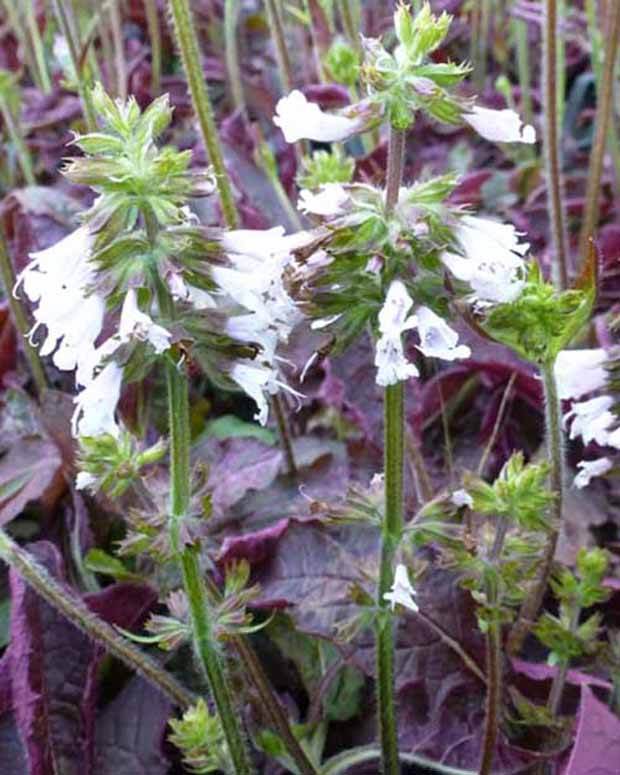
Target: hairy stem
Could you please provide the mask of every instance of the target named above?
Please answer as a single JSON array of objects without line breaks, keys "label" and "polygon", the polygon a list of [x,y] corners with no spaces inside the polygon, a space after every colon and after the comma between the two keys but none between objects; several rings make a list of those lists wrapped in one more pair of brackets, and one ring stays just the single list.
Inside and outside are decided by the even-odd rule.
[{"label": "hairy stem", "polygon": [[29,2],[24,3],[26,21],[34,53],[34,59],[38,73],[38,79],[42,89],[45,94],[51,93],[52,86],[46,58],[46,54],[35,14],[35,3]]},{"label": "hairy stem", "polygon": [[155,97],[159,95],[161,90],[162,59],[162,50],[161,29],[156,0],[144,0],[146,18],[151,51],[151,88],[152,96]]},{"label": "hairy stem", "polygon": [[[491,775],[495,754],[498,735],[501,710],[502,680],[501,621],[498,609],[500,602],[496,583],[489,579],[486,583],[487,604],[493,611],[493,618],[488,624],[486,636],[487,690],[482,752],[479,775]],[[496,570],[500,558],[508,527],[507,519],[501,516],[497,523],[494,542],[489,557],[489,563],[495,566]]]},{"label": "hairy stem", "polygon": [[[170,499],[169,532],[172,549],[179,561],[185,593],[188,601],[194,649],[207,680],[219,717],[235,770],[236,775],[249,775],[253,770],[238,715],[234,707],[211,621],[211,609],[205,581],[199,563],[199,547],[185,544],[182,534],[183,522],[188,518],[191,502],[191,476],[190,453],[191,440],[189,406],[189,388],[187,376],[171,358],[165,363],[165,370],[168,398],[168,411],[170,442]],[[174,306],[168,291],[160,281],[158,285],[158,298],[161,310],[166,316],[174,317]],[[144,209],[143,216],[148,237],[153,245],[157,236],[158,226],[152,211]]]},{"label": "hairy stem", "polygon": [[620,3],[613,2],[609,4],[609,11],[606,23],[606,43],[605,58],[597,95],[594,141],[590,157],[585,200],[585,208],[579,240],[579,257],[583,262],[588,252],[588,244],[597,227],[599,211],[599,197],[605,154],[609,137],[610,118],[612,114],[616,63],[620,38]]},{"label": "hairy stem", "polygon": [[[312,764],[292,731],[287,714],[271,687],[262,665],[252,646],[248,637],[241,634],[230,638],[243,665],[244,671],[244,677],[249,678],[259,696],[261,704],[261,709],[281,738],[291,758],[296,764],[300,775],[317,775],[317,770]],[[206,580],[207,590],[212,606],[220,603],[222,598],[219,589],[207,575]]]},{"label": "hairy stem", "polygon": [[557,0],[545,0],[543,23],[543,84],[544,130],[544,149],[548,202],[551,224],[551,244],[554,261],[553,266],[555,283],[562,289],[568,288],[568,252],[562,196],[562,188],[560,154],[560,144],[557,65],[558,20],[557,13]]},{"label": "hairy stem", "polygon": [[394,678],[394,655],[395,643],[394,622],[384,596],[389,590],[393,579],[395,554],[401,539],[403,523],[404,399],[403,382],[386,387],[384,395],[384,439],[385,511],[381,534],[381,548],[377,604],[383,610],[377,622],[376,635],[378,712],[382,753],[383,775],[399,775],[398,753],[398,742],[395,709]]},{"label": "hairy stem", "polygon": [[189,707],[195,700],[195,696],[180,684],[156,662],[146,655],[136,646],[121,636],[116,629],[93,613],[81,599],[71,594],[67,588],[50,575],[46,568],[29,553],[13,541],[4,530],[0,530],[0,558],[20,575],[43,599],[57,610],[90,638],[104,646],[108,652],[122,661],[131,669],[137,672],[158,688],[177,705],[183,708]]},{"label": "hairy stem", "polygon": [[118,97],[125,102],[127,95],[127,65],[125,55],[122,22],[119,6],[119,0],[112,0],[109,6],[110,26],[111,26],[114,51],[116,78],[116,92]]},{"label": "hairy stem", "polygon": [[518,618],[513,627],[508,640],[508,650],[512,655],[519,652],[541,606],[551,573],[562,519],[564,482],[564,455],[560,405],[554,371],[553,363],[541,366],[544,388],[545,404],[547,456],[550,464],[550,487],[555,496],[551,509],[552,523],[538,575],[533,589],[523,602]]},{"label": "hairy stem", "polygon": [[[27,338],[30,326],[23,306],[13,293],[16,280],[11,260],[3,234],[0,231],[0,277],[5,290],[6,297],[9,303],[15,327],[19,335],[23,338]],[[37,350],[27,342],[23,347],[38,395],[41,396],[47,388],[47,381],[44,369]]]},{"label": "hairy stem", "polygon": [[235,110],[245,112],[246,108],[244,94],[241,72],[239,64],[237,38],[237,25],[240,9],[240,4],[235,0],[225,0],[224,15],[225,51],[227,72],[230,84],[232,97]]},{"label": "hairy stem", "polygon": [[[384,775],[399,775],[398,739],[395,709],[394,668],[395,635],[393,618],[384,596],[392,585],[394,558],[401,538],[403,527],[404,474],[404,383],[386,386],[384,394],[384,454],[385,504],[382,528],[377,603],[381,610],[376,627],[376,684],[380,740],[382,752],[382,768]],[[405,133],[390,127],[385,203],[386,213],[392,212],[398,200],[404,165]]]},{"label": "hairy stem", "polygon": [[201,63],[199,46],[194,22],[188,0],[168,0],[174,24],[175,33],[188,83],[195,112],[197,116],[202,136],[215,174],[224,219],[228,228],[235,228],[238,224],[238,215],[228,174],[224,162],[211,103]]},{"label": "hairy stem", "polygon": [[291,65],[286,42],[282,20],[276,0],[265,0],[265,6],[269,28],[275,46],[276,58],[281,84],[283,91],[287,93],[291,90],[293,81]]},{"label": "hairy stem", "polygon": [[[547,706],[550,713],[553,718],[557,717],[559,711],[568,673],[569,663],[565,660],[558,668],[554,676],[548,699]],[[574,605],[573,609],[570,616],[569,631],[574,636],[578,626],[581,609],[579,605]]]},{"label": "hairy stem", "polygon": [[93,132],[97,130],[96,113],[93,105],[91,92],[92,80],[89,73],[82,64],[80,54],[80,42],[75,21],[72,17],[72,6],[65,0],[52,0],[52,4],[59,28],[66,41],[74,71],[76,75],[78,92],[81,102],[88,131]]}]

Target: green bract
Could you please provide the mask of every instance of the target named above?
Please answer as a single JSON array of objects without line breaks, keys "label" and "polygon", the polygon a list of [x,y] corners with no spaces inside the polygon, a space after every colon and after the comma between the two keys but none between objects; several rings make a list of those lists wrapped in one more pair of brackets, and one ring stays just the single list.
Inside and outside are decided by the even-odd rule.
[{"label": "green bract", "polygon": [[162,460],[168,445],[162,440],[148,448],[141,450],[135,438],[129,432],[123,432],[118,439],[107,433],[96,437],[80,437],[78,461],[79,467],[92,481],[87,488],[93,491],[101,490],[112,498],[120,496],[139,479],[142,468]]},{"label": "green bract", "polygon": [[546,512],[555,496],[547,489],[546,482],[550,466],[546,463],[525,465],[523,454],[520,452],[513,455],[504,466],[492,485],[478,479],[471,479],[466,482],[467,489],[474,501],[473,509],[479,513],[497,517],[505,516],[527,530],[542,531],[550,529]]},{"label": "green bract", "polygon": [[100,195],[86,216],[98,229],[98,245],[107,243],[120,232],[134,227],[141,212],[150,212],[160,227],[183,222],[188,218],[183,208],[189,196],[212,191],[212,186],[207,175],[194,175],[189,169],[192,151],[180,151],[171,147],[158,148],[155,142],[168,126],[171,120],[172,112],[167,95],[157,98],[143,113],[133,98],[124,103],[110,99],[99,84],[93,89],[93,101],[101,119],[102,131],[85,135],[77,135],[73,142],[84,151],[86,157],[70,159],[63,173],[73,182],[91,187]]},{"label": "green bract", "polygon": [[303,158],[303,167],[297,177],[297,183],[300,188],[313,189],[328,183],[349,183],[353,177],[355,166],[354,158],[346,157],[340,146],[335,145],[330,151],[324,150],[315,151],[311,157],[307,156]]},{"label": "green bract", "polygon": [[344,84],[350,87],[355,86],[359,77],[360,59],[358,53],[348,44],[342,41],[337,40],[332,45],[326,55],[324,61],[324,65],[330,76],[333,81]]},{"label": "green bract", "polygon": [[595,285],[592,281],[584,289],[571,289],[560,293],[554,286],[543,279],[539,265],[534,260],[530,265],[527,281],[520,295],[515,301],[499,305],[491,309],[482,326],[490,336],[514,349],[517,353],[529,361],[540,365],[553,363],[559,352],[567,347],[571,341],[589,319],[595,299]]},{"label": "green bract", "polygon": [[438,121],[450,124],[459,124],[467,103],[451,95],[447,89],[461,82],[472,71],[468,64],[436,63],[429,60],[429,56],[445,39],[453,18],[444,12],[439,17],[433,16],[429,4],[425,3],[417,16],[413,17],[407,5],[400,5],[395,14],[396,32],[399,44],[393,52],[388,52],[379,40],[364,40],[365,58],[360,72],[373,100],[382,104],[389,119],[394,128],[403,131],[411,125],[417,110],[423,110]]},{"label": "green bract", "polygon": [[173,732],[170,736],[170,741],[182,751],[185,763],[192,772],[200,774],[223,771],[230,772],[231,766],[230,757],[219,717],[215,714],[211,714],[204,700],[200,698],[196,705],[185,712],[181,719],[169,721]]}]

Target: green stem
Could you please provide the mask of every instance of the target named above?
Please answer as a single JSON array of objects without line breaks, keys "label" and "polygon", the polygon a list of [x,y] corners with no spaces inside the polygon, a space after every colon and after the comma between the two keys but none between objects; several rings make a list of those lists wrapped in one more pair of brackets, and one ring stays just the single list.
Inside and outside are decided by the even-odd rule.
[{"label": "green stem", "polygon": [[550,489],[556,495],[551,508],[552,523],[537,579],[532,591],[524,600],[517,620],[510,634],[507,650],[514,655],[519,652],[541,606],[551,573],[562,519],[564,486],[564,455],[560,405],[554,371],[553,362],[541,366],[545,399],[547,457],[550,464]]},{"label": "green stem", "polygon": [[[479,771],[480,775],[491,775],[496,749],[501,709],[502,682],[501,621],[498,609],[500,603],[497,584],[490,578],[486,583],[487,603],[493,612],[493,618],[488,624],[486,636],[487,688],[482,757]],[[494,542],[489,557],[489,563],[497,569],[508,528],[508,523],[505,517],[500,517],[497,522]]]},{"label": "green stem", "polygon": [[161,90],[162,59],[162,52],[161,29],[156,0],[144,0],[146,18],[151,50],[151,88],[152,96],[155,97],[159,95]]},{"label": "green stem", "polygon": [[0,558],[20,575],[43,599],[57,610],[90,638],[105,647],[107,651],[155,685],[178,706],[184,708],[190,707],[195,702],[195,697],[179,683],[156,662],[119,634],[116,629],[93,613],[81,599],[74,596],[60,583],[30,554],[13,541],[4,530],[0,530]]},{"label": "green stem", "polygon": [[361,56],[362,49],[359,31],[359,4],[355,10],[352,6],[352,0],[341,0],[340,5],[340,13],[343,29],[353,49]]},{"label": "green stem", "polygon": [[291,91],[293,81],[291,65],[288,50],[284,33],[283,23],[276,0],[265,0],[265,6],[269,28],[275,47],[276,57],[282,90],[287,94]]},{"label": "green stem", "polygon": [[[404,473],[404,383],[399,383],[385,387],[384,398],[384,454],[385,504],[381,535],[380,561],[377,600],[380,611],[376,626],[376,683],[379,730],[382,753],[382,767],[384,775],[399,775],[398,737],[395,710],[394,670],[395,635],[393,618],[384,595],[389,591],[393,579],[395,555],[401,538],[403,526]],[[397,203],[403,174],[406,133],[396,130],[390,126],[385,202],[386,215],[390,215]]]},{"label": "green stem", "polygon": [[[381,755],[381,750],[373,745],[354,748],[332,757],[321,767],[321,775],[340,775],[347,772],[354,766],[378,759]],[[400,760],[404,763],[413,765],[445,775],[478,775],[475,771],[462,769],[443,764],[419,755],[400,753]]]},{"label": "green stem", "polygon": [[[289,720],[284,709],[272,690],[268,679],[260,661],[254,650],[248,637],[241,634],[231,638],[232,643],[236,649],[244,669],[244,676],[249,678],[258,693],[261,705],[260,709],[265,715],[278,733],[299,771],[300,775],[317,775],[317,770],[310,761],[291,729]],[[221,593],[213,581],[207,575],[206,579],[207,591],[211,605],[218,605],[222,599]]]},{"label": "green stem", "polygon": [[29,186],[35,186],[36,182],[29,150],[24,141],[19,124],[13,114],[11,108],[3,98],[0,98],[0,111],[8,134],[15,148],[24,179]]},{"label": "green stem", "polygon": [[116,86],[117,96],[124,102],[127,96],[127,65],[125,55],[122,22],[119,6],[119,0],[111,0],[109,7],[109,11],[114,51],[116,78],[117,84]]},{"label": "green stem", "polygon": [[403,382],[386,387],[384,395],[384,431],[385,511],[381,534],[381,548],[377,604],[382,609],[377,624],[376,633],[378,710],[383,770],[384,775],[399,775],[397,729],[395,711],[394,672],[394,652],[395,648],[394,623],[384,596],[392,585],[394,560],[401,536],[403,525],[404,395]]},{"label": "green stem", "polygon": [[194,22],[188,0],[169,0],[177,40],[192,99],[193,106],[197,116],[202,136],[215,174],[224,219],[228,228],[235,228],[238,224],[238,215],[228,174],[224,162],[211,103],[201,65],[199,46]]},{"label": "green stem", "polygon": [[[0,276],[10,307],[15,327],[18,333],[24,340],[28,335],[30,328],[25,311],[21,303],[13,294],[16,280],[11,260],[3,234],[0,231]],[[47,379],[37,350],[27,342],[24,347],[24,352],[28,361],[34,383],[39,397],[47,390]]]},{"label": "green stem", "polygon": [[[180,563],[184,590],[188,600],[194,648],[208,682],[237,775],[249,775],[252,771],[249,755],[225,677],[225,670],[219,655],[219,648],[212,628],[207,588],[199,565],[199,548],[184,545],[181,536],[183,522],[188,517],[191,504],[191,474],[190,455],[191,439],[189,405],[189,387],[187,377],[173,360],[168,359],[165,368],[167,389],[170,444],[170,506],[169,529],[171,546]],[[171,298],[163,283],[158,281],[158,298],[162,314],[174,318],[174,306]],[[144,209],[142,213],[149,241],[154,245],[158,229],[157,221],[150,210]]]},{"label": "green stem", "polygon": [[527,123],[531,123],[533,119],[533,113],[531,83],[530,60],[530,53],[528,37],[528,26],[526,21],[521,19],[514,19],[513,23],[516,45],[517,62],[520,88],[521,92],[521,102],[524,120]]},{"label": "green stem", "polygon": [[560,139],[558,109],[557,46],[558,34],[557,0],[545,0],[543,26],[543,64],[544,150],[548,201],[551,223],[551,244],[554,260],[553,266],[555,283],[563,290],[568,287],[568,250],[563,207],[560,153]]},{"label": "green stem", "polygon": [[225,51],[227,72],[231,88],[231,92],[235,109],[245,113],[246,108],[240,67],[239,63],[237,39],[237,25],[240,9],[240,3],[236,0],[225,0],[224,15]]},{"label": "green stem", "polygon": [[89,71],[85,73],[80,58],[80,43],[77,30],[77,26],[71,16],[72,10],[71,3],[66,0],[52,0],[53,9],[61,32],[66,41],[77,81],[77,86],[88,131],[93,132],[97,130],[96,112],[93,105],[91,91],[92,81]]},{"label": "green stem", "polygon": [[[565,660],[558,668],[554,676],[547,703],[547,707],[552,717],[556,718],[559,711],[570,664]],[[578,627],[579,619],[582,608],[578,605],[574,605],[570,618],[569,627],[569,632],[574,636]]]},{"label": "green stem", "polygon": [[598,222],[599,210],[599,198],[605,153],[608,145],[610,121],[612,113],[616,63],[620,38],[620,3],[612,2],[608,4],[609,11],[606,26],[607,32],[604,64],[597,92],[597,103],[595,123],[595,133],[589,166],[585,199],[585,208],[579,240],[579,255],[582,261],[587,257],[589,240],[594,237]]},{"label": "green stem", "polygon": [[46,94],[51,93],[52,87],[46,59],[45,51],[41,37],[35,14],[35,3],[26,1],[25,5],[26,22],[28,27],[34,53],[34,57],[42,90]]}]

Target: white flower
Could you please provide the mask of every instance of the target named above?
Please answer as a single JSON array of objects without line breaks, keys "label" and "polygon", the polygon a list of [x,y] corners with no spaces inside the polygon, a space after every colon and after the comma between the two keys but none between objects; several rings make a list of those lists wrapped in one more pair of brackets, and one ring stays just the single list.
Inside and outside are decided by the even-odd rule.
[{"label": "white flower", "polygon": [[570,412],[563,417],[565,422],[572,418],[570,433],[571,440],[581,435],[584,445],[594,441],[601,446],[609,445],[610,441],[610,427],[615,423],[616,417],[610,410],[614,403],[612,397],[603,395],[586,401],[573,404]]},{"label": "white flower", "polygon": [[473,508],[474,503],[473,499],[469,493],[464,489],[460,489],[453,492],[450,498],[450,502],[458,508],[464,507]]},{"label": "white flower", "polygon": [[580,470],[574,479],[574,486],[580,490],[588,486],[592,478],[604,475],[613,467],[612,461],[608,457],[603,457],[598,459],[590,461],[583,460],[577,463],[577,466]]},{"label": "white flower", "polygon": [[98,293],[89,291],[96,278],[95,268],[89,260],[94,238],[85,226],[81,226],[51,247],[31,254],[31,262],[19,276],[15,290],[22,284],[27,298],[39,304],[33,312],[35,324],[30,333],[30,342],[40,326],[45,326],[47,333],[41,348],[41,355],[45,356],[53,353],[53,362],[59,369],[69,371],[77,368],[77,381],[82,384],[92,376],[88,372],[92,359],[94,344],[101,331],[105,310],[105,301]]},{"label": "white flower", "polygon": [[[279,341],[286,342],[294,326],[301,320],[302,316],[297,306],[287,293],[283,281],[283,273],[291,258],[291,251],[307,242],[311,238],[307,232],[285,236],[282,226],[267,230],[239,230],[229,232],[222,237],[222,245],[228,253],[231,267],[213,267],[212,275],[217,284],[237,303],[253,315],[254,331],[249,341],[260,341],[271,332],[275,332]],[[250,319],[245,319],[241,325],[251,333]],[[231,326],[239,325],[231,322]]]},{"label": "white flower", "polygon": [[305,95],[298,90],[294,90],[288,95],[280,99],[276,106],[276,114],[273,119],[274,124],[281,129],[287,142],[292,143],[305,139],[321,142],[344,141],[364,128],[366,121],[363,117],[349,118],[343,115],[333,114],[323,112],[318,104],[310,102],[306,99]]},{"label": "white flower", "polygon": [[414,600],[416,593],[410,581],[406,567],[402,564],[398,564],[395,571],[394,579],[391,591],[384,594],[384,599],[391,603],[392,612],[395,608],[397,603],[416,613],[419,609]]},{"label": "white flower", "polygon": [[253,362],[245,363],[239,362],[234,364],[230,372],[230,376],[256,403],[259,411],[253,416],[262,426],[267,423],[269,407],[266,395],[275,395],[282,389],[300,398],[304,396],[278,379],[277,371],[269,365]]},{"label": "white flower", "polygon": [[409,363],[405,357],[402,340],[402,334],[416,326],[417,320],[415,315],[407,317],[408,313],[412,306],[413,302],[401,280],[395,280],[389,288],[384,305],[378,315],[381,336],[376,344],[375,365],[378,369],[376,379],[377,384],[383,386],[393,385],[408,378],[418,376],[419,372],[414,364]]},{"label": "white flower", "polygon": [[89,490],[93,488],[97,481],[97,477],[87,472],[81,471],[76,475],[75,485],[76,489],[81,490]]},{"label": "white flower", "polygon": [[463,216],[454,231],[454,235],[463,253],[462,256],[450,251],[444,251],[440,258],[454,276],[470,284],[478,300],[485,302],[513,302],[520,294],[524,284],[524,262],[522,257],[529,250],[529,244],[519,242],[518,234],[512,225],[499,223],[488,219],[471,216]]},{"label": "white flower", "polygon": [[470,113],[463,114],[463,119],[474,128],[476,132],[489,141],[501,143],[521,143],[532,144],[536,142],[536,133],[533,126],[525,124],[517,113],[511,109],[496,110],[480,107],[474,107]]},{"label": "white flower", "polygon": [[148,341],[153,347],[156,353],[160,354],[166,351],[170,346],[171,334],[163,327],[154,323],[150,316],[142,312],[138,307],[136,290],[131,288],[127,291],[122,308],[119,329],[119,338],[121,343],[126,343],[134,338],[141,341]]},{"label": "white flower", "polygon": [[565,350],[560,352],[557,357],[554,368],[559,398],[563,399],[578,398],[586,394],[598,390],[606,384],[607,378],[607,372],[604,366],[607,359],[606,351],[600,347],[596,349],[574,350]]},{"label": "white flower", "polygon": [[120,394],[123,370],[116,362],[110,362],[97,374],[75,398],[75,408],[72,420],[72,430],[74,436],[98,436],[106,433],[116,437],[119,433],[119,428],[115,420],[115,413]]},{"label": "white flower", "polygon": [[168,286],[174,299],[180,301],[187,301],[197,310],[212,309],[216,308],[216,304],[211,295],[206,291],[191,285],[186,284],[182,277],[174,271],[168,279]]},{"label": "white flower", "polygon": [[311,214],[327,217],[332,217],[344,214],[351,201],[351,198],[347,190],[339,183],[328,183],[321,186],[316,194],[307,189],[302,189],[299,194],[298,208],[302,213]]},{"label": "white flower", "polygon": [[421,342],[418,348],[425,356],[438,358],[449,361],[471,357],[471,349],[465,345],[458,345],[458,333],[451,328],[444,320],[427,307],[423,306],[417,309],[417,325]]}]

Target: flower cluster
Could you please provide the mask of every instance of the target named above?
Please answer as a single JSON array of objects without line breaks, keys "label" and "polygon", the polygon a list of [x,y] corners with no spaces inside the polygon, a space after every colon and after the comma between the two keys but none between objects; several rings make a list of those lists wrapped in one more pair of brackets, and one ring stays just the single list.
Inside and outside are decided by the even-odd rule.
[{"label": "flower cluster", "polygon": [[467,124],[487,140],[498,143],[535,143],[537,134],[532,126],[523,124],[518,114],[509,109],[495,110],[478,106],[453,94],[450,89],[464,80],[470,71],[469,66],[447,62],[436,63],[429,56],[446,38],[452,18],[444,12],[438,17],[433,16],[429,3],[425,3],[415,18],[405,5],[399,5],[393,17],[399,45],[392,52],[387,51],[379,39],[363,39],[364,58],[360,66],[362,81],[368,93],[367,98],[337,113],[326,113],[316,104],[308,101],[302,92],[296,90],[278,101],[274,121],[281,129],[288,143],[304,139],[320,142],[342,142],[377,125],[385,116],[396,129],[405,130],[411,125],[417,112],[421,111],[438,121],[454,125]]}]

